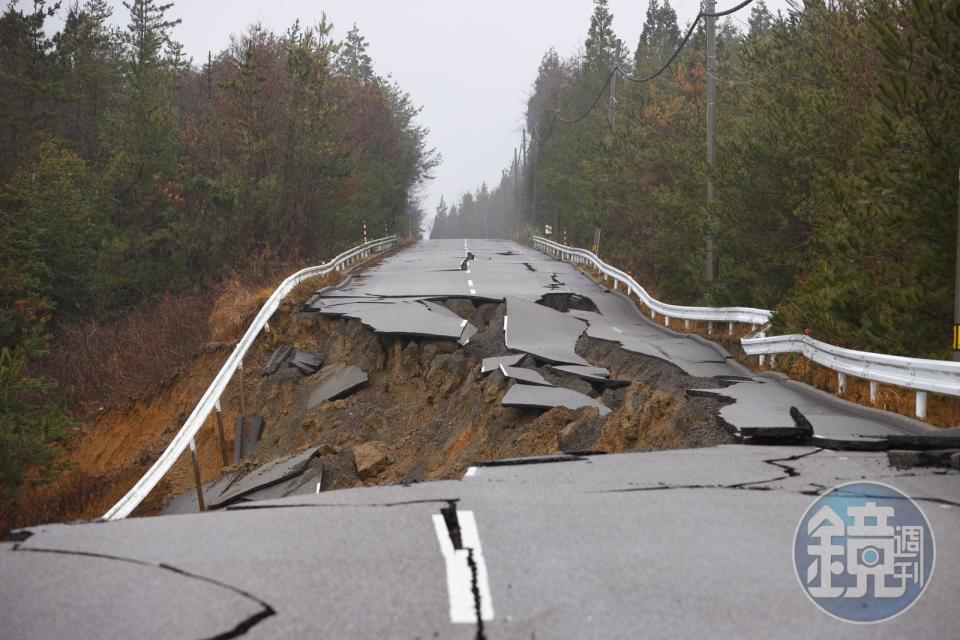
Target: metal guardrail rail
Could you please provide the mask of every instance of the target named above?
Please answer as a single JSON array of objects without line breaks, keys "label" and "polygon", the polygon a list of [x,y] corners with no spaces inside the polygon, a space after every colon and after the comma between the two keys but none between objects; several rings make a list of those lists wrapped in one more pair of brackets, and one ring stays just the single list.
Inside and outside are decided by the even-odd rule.
[{"label": "metal guardrail rail", "polygon": [[598,256],[588,250],[566,246],[538,236],[533,236],[534,247],[546,253],[567,261],[591,264],[606,277],[612,280],[615,290],[618,282],[623,284],[627,292],[634,293],[653,314],[663,316],[665,324],[669,325],[669,319],[675,318],[687,321],[708,321],[708,331],[712,331],[712,323],[719,322],[752,324],[758,327],[768,324],[772,316],[772,311],[763,309],[744,307],[701,307],[673,305],[656,300],[627,273],[602,261]]},{"label": "metal guardrail rail", "polygon": [[252,323],[181,428],[163,453],[151,467],[138,481],[102,518],[109,520],[124,519],[142,502],[188,447],[195,452],[195,437],[213,411],[220,413],[220,398],[236,371],[243,371],[243,359],[259,333],[267,328],[270,319],[278,308],[280,303],[294,288],[307,279],[340,270],[350,264],[394,247],[399,241],[395,235],[367,242],[342,253],[326,263],[300,270],[284,280],[262,307]]},{"label": "metal guardrail rail", "polygon": [[535,235],[533,241],[536,248],[556,257],[576,263],[590,263],[613,282],[616,289],[618,282],[623,284],[628,292],[634,293],[652,313],[664,316],[666,325],[671,317],[687,320],[738,322],[753,324],[758,328],[753,337],[744,337],[740,342],[746,354],[760,356],[761,365],[765,356],[781,353],[797,353],[820,365],[836,371],[838,376],[838,389],[841,395],[846,390],[847,375],[870,381],[870,398],[872,403],[876,402],[879,383],[916,390],[915,416],[920,419],[926,418],[928,393],[960,397],[960,362],[920,359],[858,351],[835,346],[802,335],[764,336],[762,328],[770,322],[772,311],[740,307],[719,308],[678,306],[660,302],[653,298],[628,274],[605,263],[589,250],[565,246]]},{"label": "metal guardrail rail", "polygon": [[828,344],[803,335],[784,335],[767,337],[745,338],[741,341],[744,351],[749,355],[771,355],[781,353],[797,353],[820,365],[838,372],[838,389],[842,395],[846,387],[846,376],[852,376],[870,381],[870,402],[876,402],[878,387],[880,383],[916,390],[915,416],[920,419],[926,418],[927,392],[956,397],[960,396],[960,362],[913,358],[857,351]]}]

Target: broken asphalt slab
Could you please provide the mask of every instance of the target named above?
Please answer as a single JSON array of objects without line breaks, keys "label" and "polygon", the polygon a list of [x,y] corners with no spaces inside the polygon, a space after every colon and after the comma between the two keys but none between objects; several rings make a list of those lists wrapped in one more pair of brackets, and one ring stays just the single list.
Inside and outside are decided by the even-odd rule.
[{"label": "broken asphalt slab", "polygon": [[501,364],[509,366],[513,366],[520,362],[526,354],[520,353],[516,354],[484,358],[481,364],[481,374],[486,374],[498,370]]},{"label": "broken asphalt slab", "polygon": [[528,384],[546,386],[554,386],[551,382],[547,381],[540,373],[534,370],[521,367],[500,364],[500,370],[504,377]]},{"label": "broken asphalt slab", "polygon": [[[324,315],[344,316],[357,319],[376,333],[390,335],[402,335],[422,337],[461,340],[468,325],[467,321],[441,305],[418,299],[398,299],[396,300],[382,300],[378,303],[358,302],[337,307],[322,307],[318,312]],[[477,332],[474,327],[470,335]]]},{"label": "broken asphalt slab", "polygon": [[234,464],[238,463],[252,453],[261,435],[264,425],[264,417],[257,415],[239,416],[235,421],[234,460]]},{"label": "broken asphalt slab", "polygon": [[258,490],[287,480],[302,474],[306,469],[309,462],[317,453],[319,447],[314,447],[304,452],[276,460],[263,465],[244,476],[237,478],[223,490],[219,496],[213,497],[209,505],[209,509],[218,509],[242,497]]},{"label": "broken asphalt slab", "polygon": [[508,349],[525,352],[550,363],[587,365],[591,364],[575,352],[576,343],[586,328],[586,324],[582,321],[548,307],[514,297],[507,297],[506,302],[505,342]]},{"label": "broken asphalt slab", "polygon": [[751,381],[741,381],[721,389],[688,390],[688,394],[719,398],[732,402],[720,408],[718,417],[732,432],[746,438],[781,439],[796,439],[809,438],[812,444],[828,448],[878,450],[896,446],[916,448],[926,442],[933,448],[942,448],[938,430],[901,416],[878,411],[845,402],[819,391],[805,388],[791,381],[784,381],[775,376],[757,376]]},{"label": "broken asphalt slab", "polygon": [[288,365],[295,368],[305,375],[311,375],[317,372],[322,365],[322,361],[313,354],[296,350]]},{"label": "broken asphalt slab", "polygon": [[547,409],[558,407],[563,407],[573,410],[585,407],[592,407],[598,409],[600,416],[606,416],[612,411],[598,401],[586,395],[573,390],[556,387],[549,387],[515,383],[508,390],[501,400],[503,406],[526,408]]},{"label": "broken asphalt slab", "polygon": [[348,395],[368,381],[368,375],[354,365],[345,365],[337,363],[326,366],[317,374],[317,381],[308,398],[307,405],[308,409],[316,408],[324,402],[337,399]]}]

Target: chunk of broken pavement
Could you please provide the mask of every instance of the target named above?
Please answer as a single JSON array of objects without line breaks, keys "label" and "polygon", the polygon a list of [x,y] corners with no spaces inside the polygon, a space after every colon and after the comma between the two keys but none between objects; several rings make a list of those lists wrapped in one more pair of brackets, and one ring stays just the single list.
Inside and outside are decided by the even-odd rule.
[{"label": "chunk of broken pavement", "polygon": [[277,372],[282,364],[288,360],[293,354],[293,347],[289,345],[282,345],[276,349],[265,364],[262,371],[264,375],[271,375]]},{"label": "chunk of broken pavement", "polygon": [[305,375],[311,375],[319,370],[322,364],[321,360],[314,355],[308,352],[296,351],[289,362],[289,366],[296,368]]},{"label": "chunk of broken pavement", "polygon": [[311,392],[307,403],[308,409],[313,409],[326,401],[340,398],[349,394],[368,381],[366,373],[353,365],[333,364],[325,367],[318,373],[318,382]]}]

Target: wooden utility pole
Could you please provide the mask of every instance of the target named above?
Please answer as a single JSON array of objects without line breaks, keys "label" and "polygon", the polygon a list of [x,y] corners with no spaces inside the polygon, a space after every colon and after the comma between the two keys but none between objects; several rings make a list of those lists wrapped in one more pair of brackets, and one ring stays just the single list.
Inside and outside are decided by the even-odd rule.
[{"label": "wooden utility pole", "polygon": [[960,170],[958,170],[958,214],[957,227],[956,250],[955,277],[955,297],[954,314],[953,337],[953,361],[960,361]]},{"label": "wooden utility pole", "polygon": [[[708,15],[705,19],[706,41],[706,96],[707,118],[706,149],[707,160],[711,174],[707,178],[706,227],[706,268],[705,273],[707,282],[712,282],[716,280],[718,263],[713,232],[713,223],[714,188],[712,172],[716,164],[715,149],[716,108],[716,39],[715,18]],[[714,14],[716,5],[715,0],[703,0],[702,11],[707,14]]]},{"label": "wooden utility pole", "polygon": [[610,129],[612,133],[615,124],[616,89],[617,72],[614,72],[611,77],[610,89],[608,107]]},{"label": "wooden utility pole", "polygon": [[519,220],[520,198],[519,187],[519,168],[518,151],[516,147],[514,150],[513,172],[514,188],[514,221]]}]

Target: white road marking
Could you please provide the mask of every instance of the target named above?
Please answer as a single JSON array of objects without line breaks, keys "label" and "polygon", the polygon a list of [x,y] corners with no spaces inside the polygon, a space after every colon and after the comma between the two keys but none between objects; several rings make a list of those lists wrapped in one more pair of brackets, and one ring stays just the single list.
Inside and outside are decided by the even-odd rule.
[{"label": "white road marking", "polygon": [[469,467],[466,472],[464,477],[472,477],[476,475],[477,471],[477,467]]},{"label": "white road marking", "polygon": [[321,492],[321,482],[318,482],[316,486],[316,490],[315,493],[318,494]]},{"label": "white road marking", "polygon": [[468,549],[472,550],[473,560],[476,567],[476,583],[481,603],[481,619],[485,621],[493,620],[494,615],[487,573],[473,511],[457,511],[463,549],[454,549],[443,516],[439,514],[433,514],[433,521],[441,552],[446,562],[446,572],[448,587],[450,619],[452,623],[476,624],[476,611],[472,589],[473,578],[468,561],[469,553]]},{"label": "white road marking", "polygon": [[473,287],[474,285],[472,280],[470,279],[469,278],[467,282],[468,286],[469,287]]},{"label": "white road marking", "polygon": [[468,274],[472,274],[469,264],[468,262],[466,273]]},{"label": "white road marking", "polygon": [[470,295],[476,295],[476,289],[471,288],[470,291]]},{"label": "white road marking", "polygon": [[505,334],[507,331],[508,321],[508,317],[506,314],[504,317],[504,330]]},{"label": "white road marking", "polygon": [[623,331],[618,328],[614,326],[611,326],[611,328],[615,331],[619,333],[623,333]]},{"label": "white road marking", "polygon": [[463,329],[466,325],[468,321],[465,319],[461,322],[460,326],[461,332]]}]

